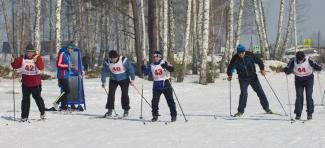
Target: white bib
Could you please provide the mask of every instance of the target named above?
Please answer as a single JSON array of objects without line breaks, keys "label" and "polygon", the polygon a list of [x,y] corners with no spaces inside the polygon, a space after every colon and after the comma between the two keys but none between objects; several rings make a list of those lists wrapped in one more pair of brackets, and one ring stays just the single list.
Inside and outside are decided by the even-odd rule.
[{"label": "white bib", "polygon": [[108,65],[110,70],[113,74],[118,74],[125,73],[125,69],[123,65],[126,60],[126,57],[123,63],[122,59],[122,55],[121,57],[120,55],[119,60],[117,63],[111,63],[111,61]]},{"label": "white bib", "polygon": [[313,69],[311,65],[309,63],[309,57],[306,57],[304,62],[299,64],[298,64],[296,60],[294,62],[294,67],[293,71],[296,76],[302,77],[311,75],[313,73]]},{"label": "white bib", "polygon": [[166,62],[163,60],[161,60],[160,64],[157,65],[151,64],[151,70],[153,77],[154,81],[158,81],[165,80],[170,78],[170,72],[166,70],[165,70],[161,67],[161,63],[162,64]]},{"label": "white bib", "polygon": [[22,64],[22,72],[23,70],[22,74],[29,75],[36,75],[40,74],[40,70],[37,68],[36,63],[32,60],[34,59],[23,59]]}]

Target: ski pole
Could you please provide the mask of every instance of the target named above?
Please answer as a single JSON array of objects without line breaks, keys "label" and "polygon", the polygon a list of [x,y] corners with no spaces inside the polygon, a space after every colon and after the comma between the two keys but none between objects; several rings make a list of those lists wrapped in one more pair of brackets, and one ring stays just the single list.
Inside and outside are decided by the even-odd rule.
[{"label": "ski pole", "polygon": [[[115,110],[114,108],[113,110],[115,114],[115,116],[119,116],[118,115]],[[108,92],[105,87],[103,87],[107,95],[108,95]]]},{"label": "ski pole", "polygon": [[231,113],[232,105],[232,92],[231,81],[229,81],[229,98],[230,96],[229,100],[230,98],[229,104],[230,102],[229,106],[230,104],[229,108],[230,106],[229,110],[230,112],[230,116],[232,116],[232,111]]},{"label": "ski pole", "polygon": [[291,113],[291,104],[290,99],[289,86],[288,77],[286,74],[287,91],[288,99],[289,106],[289,110],[290,120],[293,121],[293,119]]},{"label": "ski pole", "polygon": [[188,120],[187,120],[181,105],[175,91],[171,84],[170,85],[170,86],[176,98],[178,104],[180,108],[185,121],[186,122],[188,122]]},{"label": "ski pole", "polygon": [[268,80],[264,74],[264,77],[266,81],[271,89],[277,100],[281,106],[285,114],[286,117],[287,115],[287,113],[284,108],[280,100],[276,94]]},{"label": "ski pole", "polygon": [[151,108],[153,107],[151,105],[145,97],[144,97],[136,86],[132,85],[139,95],[142,95],[140,96],[144,99],[142,100],[146,100],[145,101],[150,107]]},{"label": "ski pole", "polygon": [[14,121],[16,121],[16,117],[15,119],[16,115],[15,101],[15,70],[13,67],[13,73],[12,77],[13,81],[12,80],[13,84],[13,103],[14,117]]},{"label": "ski pole", "polygon": [[[318,72],[316,72],[317,74],[318,81],[319,87],[320,97],[322,97],[322,90],[321,92],[322,89],[321,88],[320,77]],[[321,105],[323,106],[324,104],[323,105],[323,100],[324,96],[322,99]]]},{"label": "ski pole", "polygon": [[141,104],[140,111],[141,109],[140,113],[140,117],[138,118],[143,119],[143,115],[142,117],[143,111],[143,99],[142,95],[143,97],[143,92],[144,88],[143,90],[144,84],[143,85],[144,81],[143,83],[144,79],[143,81],[144,77],[143,75],[142,82],[142,86],[141,90],[142,88],[141,95]]}]

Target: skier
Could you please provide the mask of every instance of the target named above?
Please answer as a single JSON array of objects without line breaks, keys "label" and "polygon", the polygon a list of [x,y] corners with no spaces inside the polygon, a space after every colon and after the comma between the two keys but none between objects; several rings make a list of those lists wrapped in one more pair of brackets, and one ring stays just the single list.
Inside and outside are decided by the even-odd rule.
[{"label": "skier", "polygon": [[25,52],[25,56],[21,56],[17,58],[13,58],[11,61],[12,68],[16,69],[21,68],[22,70],[22,80],[21,78],[22,86],[22,94],[23,92],[21,107],[22,112],[21,113],[21,121],[24,122],[28,120],[30,108],[30,95],[32,94],[33,97],[37,105],[40,112],[40,117],[43,121],[45,118],[45,107],[43,99],[41,96],[41,89],[42,91],[41,82],[41,72],[44,68],[44,64],[41,57],[36,53],[34,48],[32,44],[30,43],[26,46]]},{"label": "skier", "polygon": [[65,47],[61,48],[58,54],[57,63],[57,75],[59,87],[60,87],[62,92],[61,93],[57,100],[53,103],[53,108],[54,106],[55,110],[59,110],[58,106],[61,101],[61,109],[63,110],[67,110],[67,104],[66,106],[67,97],[70,92],[69,80],[71,71],[75,69],[75,65],[73,63],[72,65],[70,54],[73,53],[74,48],[76,47],[73,42],[71,42]]},{"label": "skier", "polygon": [[124,110],[123,117],[127,117],[129,113],[130,106],[129,105],[130,103],[128,94],[129,84],[134,85],[135,76],[135,72],[133,66],[129,63],[127,58],[119,55],[115,50],[113,50],[109,52],[109,57],[104,60],[103,66],[101,74],[102,87],[105,88],[105,85],[107,73],[109,73],[110,78],[109,81],[109,90],[106,107],[108,110],[105,114],[105,116],[111,116],[114,109],[115,95],[116,89],[118,85],[121,87],[122,94],[121,97],[121,102],[123,110]]},{"label": "skier", "polygon": [[294,112],[296,115],[295,120],[300,120],[303,107],[303,103],[304,99],[303,94],[305,88],[306,93],[307,111],[307,120],[311,120],[312,119],[312,115],[314,111],[314,104],[312,96],[313,90],[314,81],[314,77],[313,73],[316,69],[316,71],[321,71],[322,69],[321,65],[312,60],[309,56],[305,56],[304,52],[300,51],[298,51],[295,56],[295,57],[290,60],[288,64],[284,69],[285,74],[289,75],[289,74],[293,73],[295,76],[295,81],[296,97],[295,108]]},{"label": "skier", "polygon": [[238,112],[233,116],[238,117],[239,117],[243,115],[246,106],[248,94],[247,91],[249,84],[257,94],[259,98],[261,104],[263,108],[267,114],[272,114],[272,112],[269,108],[269,104],[266,96],[263,90],[256,73],[255,63],[257,63],[261,71],[261,73],[264,77],[266,75],[266,71],[264,70],[264,66],[263,61],[259,58],[253,53],[246,50],[245,46],[244,46],[240,44],[237,47],[237,54],[234,55],[231,60],[227,70],[228,80],[229,81],[233,80],[232,79],[232,75],[235,69],[236,69],[238,76],[240,87],[241,92],[239,100],[239,105],[237,110]]},{"label": "skier", "polygon": [[153,88],[152,109],[152,113],[153,117],[151,121],[154,122],[158,120],[159,113],[158,112],[159,108],[158,107],[161,94],[163,93],[167,101],[170,110],[171,120],[173,122],[177,120],[177,113],[175,103],[173,97],[173,91],[170,82],[170,72],[173,72],[174,68],[171,64],[170,66],[167,61],[162,60],[162,56],[160,52],[158,51],[154,51],[152,55],[152,61],[154,62],[147,66],[147,67],[143,65],[142,68],[144,75],[152,75],[154,80],[153,84]]}]

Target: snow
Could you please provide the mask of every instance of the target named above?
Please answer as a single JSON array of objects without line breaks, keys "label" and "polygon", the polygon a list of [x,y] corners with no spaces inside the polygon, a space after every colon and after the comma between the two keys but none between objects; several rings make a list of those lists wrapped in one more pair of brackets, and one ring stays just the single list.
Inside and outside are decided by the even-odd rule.
[{"label": "snow", "polygon": [[[31,99],[31,110],[30,115],[31,123],[18,123],[10,120],[13,116],[12,81],[1,79],[0,84],[0,148],[58,148],[105,148],[109,147],[120,148],[124,147],[141,148],[162,148],[173,147],[196,148],[200,147],[209,148],[221,147],[230,148],[250,148],[254,147],[273,148],[291,147],[296,148],[325,148],[325,108],[319,105],[315,106],[314,120],[303,124],[300,120],[291,125],[289,116],[266,115],[260,105],[257,96],[250,87],[246,113],[238,120],[230,120],[229,113],[229,82],[225,80],[225,74],[213,84],[205,85],[197,84],[198,76],[188,75],[183,83],[172,83],[189,122],[185,122],[178,107],[178,118],[177,122],[165,125],[164,122],[150,123],[143,124],[143,121],[139,119],[140,113],[140,97],[134,88],[130,87],[131,109],[129,118],[125,120],[102,119],[97,118],[105,113],[106,96],[105,92],[101,87],[100,79],[84,79],[87,110],[83,112],[74,112],[70,114],[58,112],[47,112],[45,122],[37,121],[39,114],[35,102]],[[287,97],[287,89],[285,75],[281,73],[270,73],[266,76],[289,114],[289,109]],[[42,94],[47,107],[51,107],[51,103],[58,95],[57,80],[43,81]],[[283,114],[281,107],[263,77],[258,76],[270,103],[270,108],[275,112]],[[238,80],[234,79],[232,83],[232,113],[234,114],[238,105],[239,87]],[[170,121],[169,110],[163,96],[160,102],[160,121]],[[18,79],[15,83],[16,99],[16,118],[20,116],[21,89]],[[315,104],[321,104],[321,95],[316,74],[315,76],[314,95]],[[152,82],[144,81],[144,95],[146,99],[151,100],[152,93],[151,88]],[[289,78],[291,104],[295,101],[294,78],[291,74]],[[123,113],[120,102],[120,90],[118,89],[116,95],[115,108],[119,115]],[[147,104],[143,104],[145,120],[151,120],[151,112]],[[320,74],[320,79],[323,89],[325,82],[325,74]],[[136,87],[141,89],[142,79],[136,79]],[[301,118],[306,119],[305,110]],[[294,105],[291,106],[293,112]]]}]

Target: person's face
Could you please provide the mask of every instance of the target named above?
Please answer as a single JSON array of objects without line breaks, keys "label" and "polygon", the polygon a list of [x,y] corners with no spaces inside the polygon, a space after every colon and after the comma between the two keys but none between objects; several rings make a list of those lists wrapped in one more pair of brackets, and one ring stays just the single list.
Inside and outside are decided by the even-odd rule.
[{"label": "person's face", "polygon": [[73,48],[68,48],[68,51],[70,54],[73,53]]},{"label": "person's face", "polygon": [[299,64],[303,63],[305,60],[305,58],[304,58],[301,60],[296,62]]},{"label": "person's face", "polygon": [[237,54],[240,56],[238,57],[243,58],[245,56],[245,52],[241,52]]},{"label": "person's face", "polygon": [[26,54],[27,59],[28,58],[32,58],[34,54],[34,52],[31,52],[27,51]]},{"label": "person's face", "polygon": [[116,63],[118,58],[116,56],[115,58],[111,58],[111,61],[114,63]]},{"label": "person's face", "polygon": [[159,62],[161,58],[158,56],[154,56],[156,55],[152,56],[152,60],[155,62]]}]

